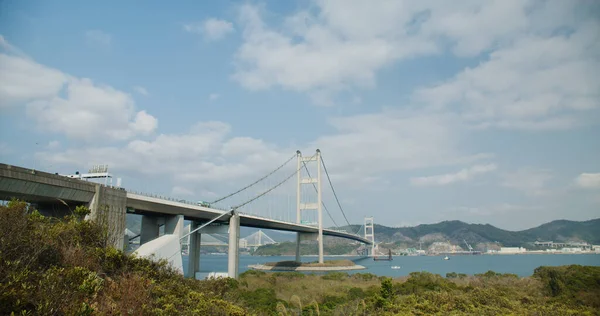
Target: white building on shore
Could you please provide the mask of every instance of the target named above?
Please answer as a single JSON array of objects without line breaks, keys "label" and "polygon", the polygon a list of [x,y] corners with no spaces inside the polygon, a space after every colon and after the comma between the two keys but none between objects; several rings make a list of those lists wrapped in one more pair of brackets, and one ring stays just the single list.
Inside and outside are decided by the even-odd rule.
[{"label": "white building on shore", "polygon": [[501,247],[498,253],[499,254],[510,254],[525,253],[527,250],[525,248],[521,247]]}]

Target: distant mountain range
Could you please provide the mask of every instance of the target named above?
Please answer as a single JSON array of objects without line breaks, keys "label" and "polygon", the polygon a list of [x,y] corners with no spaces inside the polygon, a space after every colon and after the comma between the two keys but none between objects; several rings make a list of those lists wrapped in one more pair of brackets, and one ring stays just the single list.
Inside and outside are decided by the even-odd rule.
[{"label": "distant mountain range", "polygon": [[[423,247],[423,249],[435,242],[447,242],[465,247],[464,240],[475,248],[483,249],[495,245],[499,247],[521,246],[531,248],[533,242],[537,241],[572,242],[587,242],[593,244],[600,244],[600,218],[586,221],[556,220],[530,229],[519,231],[512,231],[504,230],[488,224],[470,224],[460,221],[445,221],[434,224],[424,224],[413,227],[389,227],[376,224],[374,228],[376,241],[389,245],[394,248]],[[295,241],[296,237],[295,233],[264,229],[262,230],[276,242]],[[128,216],[127,228],[135,232],[139,232],[141,224],[141,216]],[[245,237],[259,230],[255,228],[241,227],[240,232],[241,237]],[[339,228],[349,231],[356,232],[361,228],[358,224]],[[326,238],[326,242],[333,241],[334,238]]]},{"label": "distant mountain range", "polygon": [[[470,224],[460,221],[445,221],[434,224],[424,224],[413,227],[404,227],[394,228],[375,224],[374,228],[376,241],[386,243],[393,243],[399,246],[419,246],[420,241],[423,247],[436,241],[448,241],[453,244],[464,246],[464,240],[473,246],[481,244],[497,244],[501,246],[529,246],[536,241],[573,242],[582,241],[594,244],[600,244],[600,219],[584,221],[556,220],[530,229],[519,231],[507,231],[488,224]],[[360,227],[356,224],[342,228],[350,231],[357,231]]]}]

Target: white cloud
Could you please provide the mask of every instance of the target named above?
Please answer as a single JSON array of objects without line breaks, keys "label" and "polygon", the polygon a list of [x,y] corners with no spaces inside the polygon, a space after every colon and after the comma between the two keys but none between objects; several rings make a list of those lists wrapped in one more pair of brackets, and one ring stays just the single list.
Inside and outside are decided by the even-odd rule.
[{"label": "white cloud", "polygon": [[191,33],[201,34],[210,40],[217,40],[221,39],[235,30],[232,23],[225,20],[210,18],[200,23],[198,22],[188,23],[183,26],[184,30]]},{"label": "white cloud", "polygon": [[502,42],[506,41],[525,30],[529,23],[526,11],[531,9],[532,1],[493,0],[484,2],[476,1],[467,1],[459,3],[441,2],[429,2],[428,21],[422,25],[422,34],[434,38],[438,36],[451,40],[454,53],[460,56],[474,56]]},{"label": "white cloud", "polygon": [[89,78],[76,78],[57,70],[39,64],[28,58],[0,54],[0,98],[2,106],[25,104],[27,116],[36,120],[38,128],[64,134],[72,139],[92,140],[96,141],[100,139],[111,140],[126,140],[138,135],[147,135],[154,131],[157,125],[157,119],[143,111],[135,112],[135,104],[130,95],[112,87],[93,83]]},{"label": "white cloud", "polygon": [[109,34],[100,30],[89,30],[85,32],[86,43],[91,46],[101,47],[106,48],[111,46],[112,38],[113,37]]},{"label": "white cloud", "polygon": [[494,128],[532,130],[567,129],[580,124],[579,112],[597,107],[600,102],[600,65],[596,52],[600,50],[599,22],[575,16],[576,3],[572,2],[503,1],[449,3],[437,1],[427,2],[380,1],[375,4],[358,1],[315,1],[310,12],[302,11],[283,17],[282,26],[267,24],[260,7],[241,5],[239,20],[243,28],[243,42],[236,54],[236,70],[232,77],[248,90],[261,90],[275,87],[308,93],[315,104],[334,105],[337,93],[357,88],[370,88],[376,86],[376,71],[397,62],[420,56],[443,53],[448,43],[455,55],[489,57],[481,64],[464,70],[446,82],[419,90],[413,97],[414,105],[459,113],[474,128]]},{"label": "white cloud", "polygon": [[157,127],[158,123],[157,119],[151,115],[147,114],[145,110],[137,112],[133,121],[129,123],[130,130],[136,134],[145,135],[152,133]]},{"label": "white cloud", "polygon": [[236,54],[237,69],[233,77],[245,87],[252,90],[266,89],[275,86],[298,91],[318,93],[316,100],[327,99],[330,93],[353,86],[373,86],[375,82],[375,72],[393,61],[435,51],[435,46],[430,42],[395,32],[396,28],[406,22],[411,17],[403,14],[402,6],[392,5],[395,10],[389,11],[387,7],[356,2],[352,5],[345,2],[323,2],[321,15],[315,17],[303,12],[287,17],[288,32],[267,26],[263,20],[258,8],[251,6],[241,6],[240,19],[244,29],[243,36],[244,42]]},{"label": "white cloud", "polygon": [[133,89],[136,92],[142,95],[146,96],[150,95],[149,94],[147,90],[147,89],[141,86],[134,86]]},{"label": "white cloud", "polygon": [[3,35],[0,34],[0,49],[9,53],[14,54],[19,56],[23,56],[25,55],[22,51],[15,47],[6,40]]},{"label": "white cloud", "polygon": [[26,58],[0,54],[0,107],[5,107],[28,101],[35,99],[48,98],[55,96],[63,87],[69,78],[69,76],[57,70],[40,65],[31,60]]},{"label": "white cloud", "polygon": [[[110,165],[113,170],[122,170],[140,175],[165,177],[174,181],[180,186],[184,183],[199,183],[208,186],[197,190],[209,189],[211,185],[219,185],[233,181],[241,186],[244,180],[253,180],[265,174],[290,157],[298,149],[279,146],[251,137],[231,136],[231,126],[222,122],[200,122],[184,134],[161,134],[149,140],[132,140],[123,146],[99,146],[44,153],[41,158],[57,165],[64,164],[86,167],[88,161],[101,161]],[[315,148],[321,148],[329,172],[336,185],[373,186],[390,185],[387,179],[381,178],[391,172],[445,165],[466,164],[490,157],[486,154],[457,151],[459,129],[452,117],[432,116],[408,112],[390,111],[385,113],[334,118],[331,123],[335,130],[332,134],[320,137],[311,142],[299,146],[305,156],[313,155]]]},{"label": "white cloud", "polygon": [[60,152],[49,152],[41,153],[41,158],[56,164],[64,164],[85,167],[91,161],[102,161],[110,165],[113,170],[133,172],[137,174],[153,176],[163,176],[176,181],[203,183],[221,183],[259,175],[268,172],[291,155],[294,151],[275,148],[257,139],[247,138],[242,139],[228,136],[232,127],[222,122],[200,122],[192,127],[186,134],[161,134],[149,141],[139,140],[131,140],[123,147],[109,146],[103,146],[71,149]]},{"label": "white cloud", "polygon": [[547,182],[553,178],[553,175],[551,171],[546,169],[532,168],[522,168],[514,172],[508,173],[502,175],[503,180],[501,184],[503,186],[518,190],[532,196],[539,195],[544,195],[549,192],[546,188]]},{"label": "white cloud", "polygon": [[475,67],[466,69],[447,82],[428,88],[422,89],[415,94],[415,100],[427,105],[432,105],[437,108],[460,112],[467,121],[479,128],[495,127],[500,128],[533,130],[569,128],[578,124],[575,114],[580,111],[597,108],[600,103],[600,62],[597,58],[600,36],[597,31],[600,24],[592,22],[580,25],[573,34],[548,36],[524,35],[517,37],[514,43],[499,48],[492,52],[488,60]]},{"label": "white cloud", "polygon": [[483,158],[488,158],[490,154],[480,153],[466,153],[458,150],[460,136],[464,132],[455,116],[399,110],[387,110],[379,113],[358,115],[332,119],[330,123],[335,129],[335,133],[320,137],[310,144],[309,148],[320,148],[327,151],[325,158],[331,166],[332,171],[339,174],[337,179],[362,179],[383,174],[387,172],[466,163],[471,163]]},{"label": "white cloud", "polygon": [[518,205],[507,203],[503,203],[495,205],[479,207],[467,207],[463,206],[457,207],[453,207],[446,210],[446,213],[453,213],[470,215],[481,216],[485,216],[504,215],[508,213],[512,213],[517,212],[517,213],[537,211],[543,208],[540,206],[536,206]]},{"label": "white cloud", "polygon": [[600,173],[581,173],[575,180],[576,184],[581,187],[584,188],[588,189],[595,188],[600,188]]},{"label": "white cloud", "polygon": [[212,101],[213,101],[219,98],[220,96],[219,94],[215,93],[211,93],[209,96],[209,100]]},{"label": "white cloud", "polygon": [[485,165],[477,165],[467,168],[461,170],[455,173],[424,177],[418,177],[410,179],[411,185],[416,186],[446,185],[451,184],[457,182],[466,181],[471,179],[475,176],[481,174],[487,173],[496,170],[497,166],[494,164],[487,164]]},{"label": "white cloud", "polygon": [[134,100],[127,94],[108,86],[98,86],[88,79],[73,79],[67,85],[65,98],[57,96],[50,99],[42,99],[30,102],[27,106],[27,115],[35,119],[39,124],[40,128],[56,132],[60,132],[73,139],[96,140],[102,139],[113,140],[126,140],[137,134],[145,135],[153,131],[156,126],[156,119],[142,111],[135,114],[134,109]]}]

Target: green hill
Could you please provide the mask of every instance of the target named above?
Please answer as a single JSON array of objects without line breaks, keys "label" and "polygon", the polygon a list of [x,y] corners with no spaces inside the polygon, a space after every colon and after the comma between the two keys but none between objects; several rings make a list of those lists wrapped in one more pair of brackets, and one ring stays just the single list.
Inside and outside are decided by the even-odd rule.
[{"label": "green hill", "polygon": [[[512,231],[504,230],[488,224],[471,224],[460,221],[445,221],[434,224],[424,224],[413,227],[390,227],[374,224],[376,242],[382,243],[384,248],[398,249],[415,248],[426,249],[435,242],[448,242],[466,249],[465,241],[477,250],[484,251],[488,249],[497,249],[501,247],[515,247],[520,246],[531,249],[536,247],[532,244],[536,241],[573,242],[586,242],[592,244],[600,244],[600,218],[581,222],[564,220],[558,220],[529,229],[520,231]],[[350,241],[326,236],[324,248],[326,254],[353,254],[358,245],[351,246]],[[296,252],[292,242],[259,247],[254,254],[267,255],[289,255]],[[306,254],[317,254],[316,245],[302,245],[302,252]],[[340,228],[348,231],[357,232],[361,228],[358,224]]]},{"label": "green hill", "polygon": [[[434,224],[424,224],[413,227],[401,227],[395,228],[375,224],[374,230],[377,242],[392,243],[415,247],[421,242],[423,246],[430,244],[435,241],[449,241],[453,244],[464,245],[465,240],[470,244],[475,245],[483,243],[493,243],[503,246],[524,246],[529,245],[537,240],[560,242],[573,241],[583,241],[593,244],[600,244],[600,218],[581,222],[576,221],[558,220],[529,229],[520,231],[510,231],[501,229],[488,224],[470,224],[460,221],[445,221]],[[352,231],[358,231],[358,224],[343,228]]]}]

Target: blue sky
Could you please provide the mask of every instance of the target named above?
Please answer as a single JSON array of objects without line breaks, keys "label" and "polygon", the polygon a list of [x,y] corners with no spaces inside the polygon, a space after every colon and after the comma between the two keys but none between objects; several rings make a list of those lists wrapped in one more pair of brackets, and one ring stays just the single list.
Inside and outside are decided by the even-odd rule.
[{"label": "blue sky", "polygon": [[[583,220],[600,217],[600,13],[598,4],[591,1],[464,1],[451,4],[442,1],[299,1],[145,2],[2,1],[0,10],[0,156],[5,163],[63,173],[85,170],[95,163],[107,163],[126,188],[194,200],[209,200],[227,194],[277,167],[298,149],[308,156],[320,147],[345,212],[351,223],[360,223],[365,215],[373,215],[377,223],[390,226],[412,225],[457,219],[474,223],[488,223],[507,229],[526,229],[554,219]],[[254,210],[287,208],[284,217],[293,215],[294,183],[272,192],[279,197],[255,202]],[[345,223],[330,192],[325,192],[325,201],[337,223]],[[256,194],[294,170],[293,163],[271,181],[256,189]],[[253,196],[251,191],[238,200]]]}]

